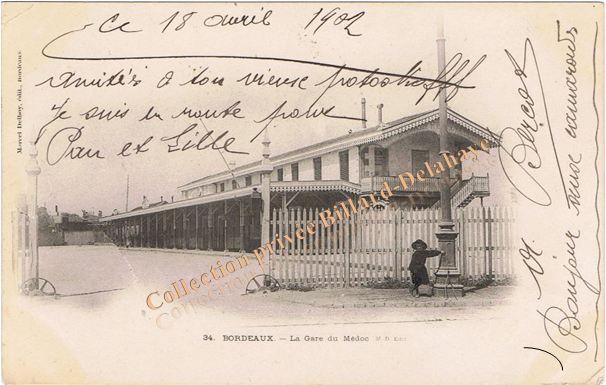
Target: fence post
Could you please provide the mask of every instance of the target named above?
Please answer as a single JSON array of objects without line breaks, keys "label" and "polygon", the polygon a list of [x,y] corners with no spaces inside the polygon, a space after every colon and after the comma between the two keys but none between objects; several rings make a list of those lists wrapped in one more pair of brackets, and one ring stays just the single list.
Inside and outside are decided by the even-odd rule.
[{"label": "fence post", "polygon": [[487,241],[487,245],[489,249],[487,250],[488,256],[488,274],[490,281],[493,281],[493,262],[492,239],[492,219],[491,210],[488,206],[487,213],[487,219],[486,223],[487,229],[488,234],[487,235],[488,240]]},{"label": "fence post", "polygon": [[484,258],[483,269],[485,273],[485,275],[488,275],[488,249],[487,238],[486,215],[486,209],[483,205],[481,208],[481,216],[482,238],[483,236],[482,242]]},{"label": "fence post", "polygon": [[345,273],[345,277],[344,287],[350,287],[351,285],[351,240],[352,237],[350,229],[350,216],[346,216],[344,223],[344,227],[343,229],[345,233],[343,239],[344,244],[342,245],[344,248],[343,252],[344,254]]},{"label": "fence post", "polygon": [[467,247],[466,240],[467,232],[465,220],[465,209],[460,209],[458,217],[459,217],[459,230],[460,234],[459,238],[460,254],[460,264],[461,274],[463,277],[467,277]]},{"label": "fence post", "polygon": [[395,277],[396,281],[401,282],[402,280],[402,258],[401,241],[402,233],[401,235],[402,221],[402,212],[398,209],[394,211],[395,242]]}]

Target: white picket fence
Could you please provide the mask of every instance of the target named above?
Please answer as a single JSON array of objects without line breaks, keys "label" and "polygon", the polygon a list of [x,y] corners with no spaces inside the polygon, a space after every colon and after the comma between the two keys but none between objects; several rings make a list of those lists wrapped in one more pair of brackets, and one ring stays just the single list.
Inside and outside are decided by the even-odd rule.
[{"label": "white picket fence", "polygon": [[[270,273],[283,284],[291,283],[322,287],[338,287],[357,286],[373,281],[380,281],[388,277],[400,280],[410,277],[407,269],[412,253],[411,244],[417,239],[422,239],[432,248],[438,248],[435,234],[438,229],[439,210],[404,210],[387,208],[383,210],[366,210],[351,217],[340,220],[328,227],[323,226],[319,216],[320,210],[295,209],[272,211],[271,233],[280,237],[286,235],[293,239],[293,244],[285,243],[286,247],[271,257]],[[466,207],[455,212],[455,228],[459,233],[456,244],[458,266],[464,279],[476,281],[490,274],[497,281],[513,277],[512,246],[514,218],[510,209],[498,207],[482,208]],[[304,233],[301,240],[294,235],[297,227],[304,228],[309,223],[314,223],[315,234]],[[429,258],[427,265],[430,275],[438,268],[439,258]]]}]

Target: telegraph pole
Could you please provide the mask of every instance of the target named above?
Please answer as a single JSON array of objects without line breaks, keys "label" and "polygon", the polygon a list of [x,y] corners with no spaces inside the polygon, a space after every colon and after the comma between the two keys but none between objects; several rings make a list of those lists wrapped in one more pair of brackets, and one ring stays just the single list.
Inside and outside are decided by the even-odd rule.
[{"label": "telegraph pole", "polygon": [[[459,297],[463,295],[463,287],[460,283],[460,274],[456,262],[456,257],[455,242],[458,234],[454,229],[454,224],[452,219],[450,179],[450,171],[449,169],[442,173],[440,180],[440,200],[441,218],[436,235],[439,245],[439,249],[445,253],[441,258],[440,266],[436,274],[436,281],[434,285],[434,290],[436,295],[446,297],[455,296]],[[447,127],[447,91],[444,84],[440,90],[439,99],[439,134],[440,154],[441,158],[450,155],[450,139]],[[438,63],[438,69],[440,74],[444,72],[445,68],[445,41],[442,21],[440,21],[437,43]]]}]

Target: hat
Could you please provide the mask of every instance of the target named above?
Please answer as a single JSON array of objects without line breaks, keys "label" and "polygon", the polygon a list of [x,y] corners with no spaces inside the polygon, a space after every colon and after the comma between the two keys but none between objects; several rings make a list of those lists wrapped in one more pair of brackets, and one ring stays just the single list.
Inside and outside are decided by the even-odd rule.
[{"label": "hat", "polygon": [[427,244],[422,240],[421,239],[417,239],[417,240],[413,242],[411,246],[412,246],[413,250],[425,249],[427,248]]}]

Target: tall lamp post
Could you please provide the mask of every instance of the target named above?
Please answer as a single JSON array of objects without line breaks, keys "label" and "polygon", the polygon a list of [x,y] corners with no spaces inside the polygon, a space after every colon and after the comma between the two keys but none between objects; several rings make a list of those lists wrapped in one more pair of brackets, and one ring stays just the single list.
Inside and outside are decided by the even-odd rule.
[{"label": "tall lamp post", "polygon": [[38,153],[33,141],[30,144],[29,160],[26,169],[28,175],[29,199],[28,211],[29,221],[29,240],[30,262],[27,266],[28,271],[24,273],[24,281],[32,280],[32,287],[30,287],[30,293],[36,294],[39,289],[39,269],[38,246],[38,227],[37,204],[38,175],[42,172],[37,160]]},{"label": "tall lamp post", "polygon": [[[446,170],[440,179],[440,200],[441,218],[436,235],[440,249],[445,253],[441,258],[440,265],[436,273],[436,280],[434,286],[434,291],[436,295],[445,297],[450,296],[463,296],[463,285],[460,284],[460,273],[457,266],[456,259],[455,241],[458,235],[454,228],[454,224],[452,219],[450,179],[450,170]],[[441,158],[450,155],[450,140],[447,128],[447,92],[445,87],[440,89],[439,100],[439,134],[440,154]],[[445,41],[442,22],[440,23],[437,44],[439,73],[443,73],[445,69]]]},{"label": "tall lamp post", "polygon": [[[261,245],[265,245],[269,243],[270,233],[270,183],[271,173],[273,169],[269,158],[270,156],[270,142],[268,134],[268,127],[265,130],[263,141],[263,147],[261,171],[261,196],[263,204],[262,209]],[[267,274],[271,274],[271,253],[268,256],[268,269]]]}]

